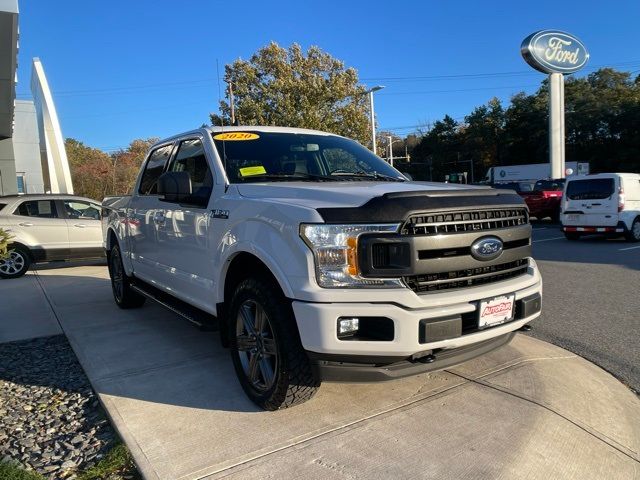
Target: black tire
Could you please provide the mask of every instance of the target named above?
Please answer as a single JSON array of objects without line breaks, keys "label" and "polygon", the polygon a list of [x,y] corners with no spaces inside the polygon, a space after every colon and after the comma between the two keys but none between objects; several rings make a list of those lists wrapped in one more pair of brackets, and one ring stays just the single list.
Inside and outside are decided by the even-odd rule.
[{"label": "black tire", "polygon": [[108,262],[108,266],[114,299],[116,303],[120,308],[125,309],[140,308],[145,302],[146,298],[133,290],[131,287],[130,277],[126,276],[119,247],[120,246],[116,245],[109,251]]},{"label": "black tire", "polygon": [[579,233],[571,232],[564,232],[564,234],[567,240],[574,241],[576,241],[580,239],[580,235]]},{"label": "black tire", "polygon": [[29,269],[32,262],[29,250],[20,246],[10,246],[7,253],[8,257],[6,260],[0,260],[0,278],[9,279],[23,277]]},{"label": "black tire", "polygon": [[[271,411],[287,408],[303,403],[312,398],[320,386],[320,381],[311,364],[301,344],[296,323],[290,301],[285,297],[273,280],[263,277],[245,279],[239,282],[233,293],[227,315],[230,350],[235,370],[242,388],[250,399],[261,408]],[[253,311],[253,321],[250,315]]]},{"label": "black tire", "polygon": [[640,217],[639,217],[634,220],[631,229],[626,232],[625,233],[625,239],[630,242],[640,242]]}]

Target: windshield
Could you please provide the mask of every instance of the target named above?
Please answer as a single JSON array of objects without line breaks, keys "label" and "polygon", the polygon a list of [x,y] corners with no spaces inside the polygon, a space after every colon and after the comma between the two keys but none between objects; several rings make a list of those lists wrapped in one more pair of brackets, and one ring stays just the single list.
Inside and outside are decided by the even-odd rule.
[{"label": "windshield", "polygon": [[578,180],[570,181],[567,186],[567,197],[572,200],[578,200],[601,199],[609,198],[614,192],[615,186],[614,178],[606,178],[604,179],[596,179]]},{"label": "windshield", "polygon": [[402,181],[406,178],[383,160],[355,141],[338,136],[273,132],[247,131],[231,131],[223,133],[212,132],[214,141],[230,182],[235,183],[296,180],[321,181],[359,180],[364,181],[376,181],[383,180]]}]

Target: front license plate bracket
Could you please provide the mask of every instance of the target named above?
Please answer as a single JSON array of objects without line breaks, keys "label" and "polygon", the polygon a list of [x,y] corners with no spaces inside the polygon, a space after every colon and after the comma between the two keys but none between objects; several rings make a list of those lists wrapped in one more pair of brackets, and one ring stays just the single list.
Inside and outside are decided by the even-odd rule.
[{"label": "front license plate bracket", "polygon": [[515,294],[508,294],[482,300],[480,299],[478,311],[478,329],[482,329],[493,326],[499,325],[513,320],[515,315]]}]

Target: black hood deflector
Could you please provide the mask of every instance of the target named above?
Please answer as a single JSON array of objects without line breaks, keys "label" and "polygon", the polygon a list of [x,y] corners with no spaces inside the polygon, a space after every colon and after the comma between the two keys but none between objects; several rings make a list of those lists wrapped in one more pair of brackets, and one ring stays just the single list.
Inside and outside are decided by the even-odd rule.
[{"label": "black hood deflector", "polygon": [[359,207],[318,208],[317,210],[326,223],[384,223],[403,222],[411,215],[424,212],[447,211],[475,208],[497,208],[511,206],[526,207],[524,200],[513,191],[507,190],[481,189],[470,189],[467,190],[400,192],[386,194],[373,198]]}]

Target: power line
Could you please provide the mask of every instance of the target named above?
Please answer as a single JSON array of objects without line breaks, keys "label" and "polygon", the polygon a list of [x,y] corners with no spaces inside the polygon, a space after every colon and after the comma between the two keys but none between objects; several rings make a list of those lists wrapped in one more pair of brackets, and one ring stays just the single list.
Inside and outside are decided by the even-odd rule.
[{"label": "power line", "polygon": [[[62,90],[52,92],[56,96],[75,96],[108,95],[132,93],[153,89],[168,90],[184,88],[210,87],[216,79],[215,77],[206,77],[202,78],[173,82],[152,83],[143,85],[108,87],[96,89]],[[537,76],[541,74],[530,69],[525,71],[495,72],[460,74],[444,74],[425,76],[406,76],[364,77],[359,80],[364,82],[377,81],[391,82],[396,81],[421,81],[463,79],[471,80],[493,78],[527,76]],[[640,66],[640,60],[588,66],[583,70],[595,70],[606,67],[623,66]],[[31,96],[25,92],[18,92],[16,96]]]},{"label": "power line", "polygon": [[460,89],[433,90],[425,91],[394,92],[382,92],[377,95],[382,95],[386,96],[391,95],[415,95],[424,94],[447,93],[452,93],[472,91],[501,90],[499,89],[514,89],[525,88],[538,87],[541,85],[539,84],[517,85],[509,86],[487,87]]},{"label": "power line", "polygon": [[[522,71],[500,72],[472,73],[473,74],[445,74],[425,76],[399,76],[377,77],[365,77],[359,79],[362,81],[390,81],[423,80],[456,79],[456,78],[465,79],[487,78],[534,75],[540,75],[540,73],[531,70]],[[586,66],[584,70],[595,70],[602,68],[617,66],[635,66],[640,64],[640,60]]]}]

